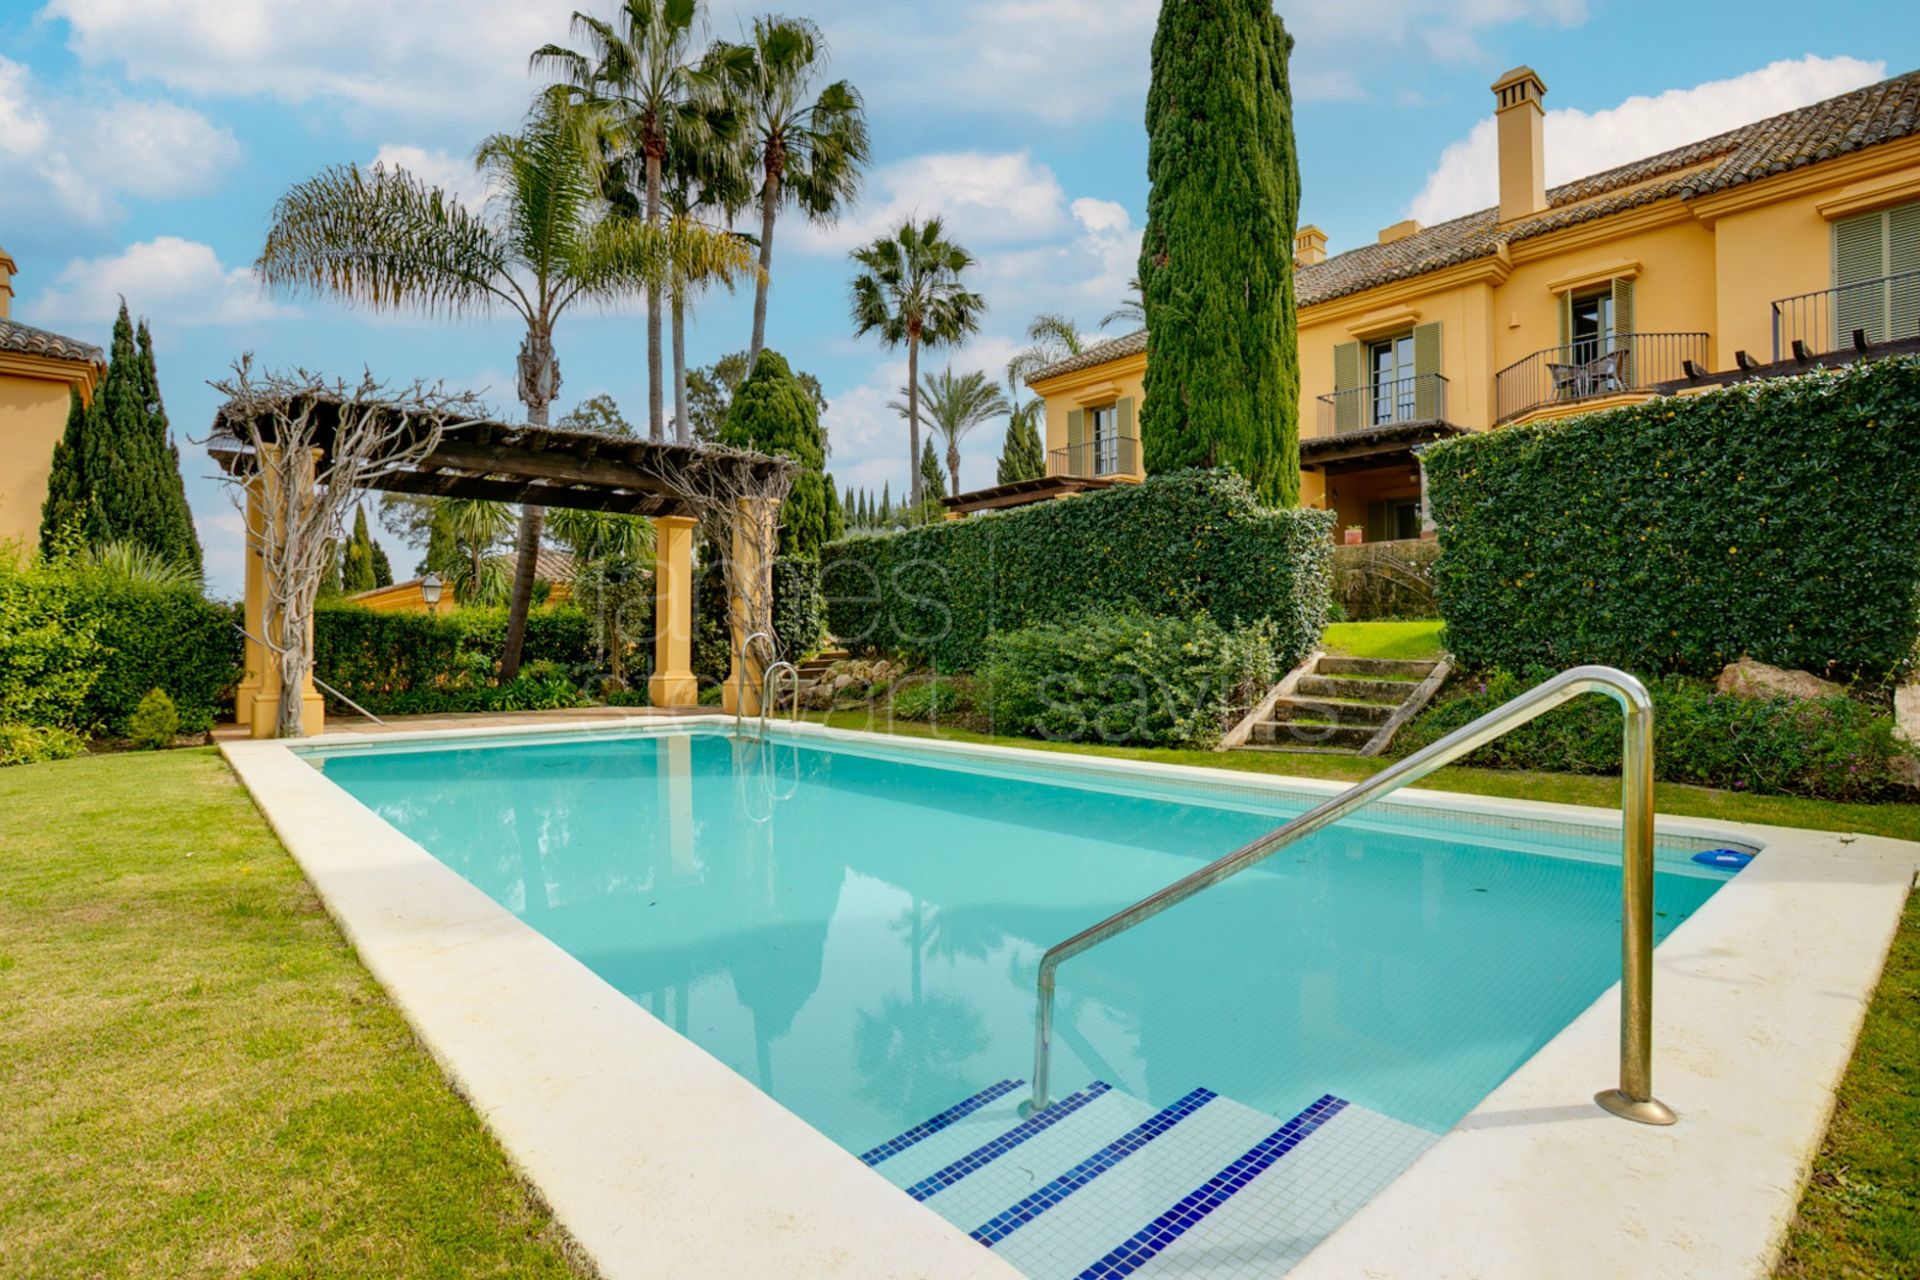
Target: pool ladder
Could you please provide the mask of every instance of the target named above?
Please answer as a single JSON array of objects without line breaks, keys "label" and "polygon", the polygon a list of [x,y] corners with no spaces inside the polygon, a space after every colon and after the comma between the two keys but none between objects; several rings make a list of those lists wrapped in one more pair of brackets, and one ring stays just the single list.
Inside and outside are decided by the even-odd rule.
[{"label": "pool ladder", "polygon": [[[779,658],[775,639],[769,632],[757,631],[744,638],[737,652],[737,671],[744,687],[747,676],[746,655],[757,642],[764,642],[768,654],[776,659],[760,672],[758,706],[758,733],[761,740],[766,740],[769,715],[772,705],[777,699],[777,683],[783,670],[790,677],[793,697],[791,715],[797,718],[800,678],[797,666],[791,661]],[[744,737],[745,718],[744,709],[745,698],[736,698],[736,715],[735,738]]]},{"label": "pool ladder", "polygon": [[1590,692],[1611,696],[1623,711],[1622,808],[1623,822],[1622,991],[1618,1086],[1595,1094],[1595,1101],[1609,1113],[1645,1124],[1674,1124],[1677,1115],[1653,1096],[1651,1083],[1653,908],[1653,705],[1644,684],[1628,673],[1607,666],[1583,665],[1563,672],[1259,838],[1050,948],[1039,963],[1033,1092],[1024,1108],[1035,1112],[1047,1106],[1056,975],[1059,965],[1261,861],[1399,788],[1425,776],[1568,701]]}]

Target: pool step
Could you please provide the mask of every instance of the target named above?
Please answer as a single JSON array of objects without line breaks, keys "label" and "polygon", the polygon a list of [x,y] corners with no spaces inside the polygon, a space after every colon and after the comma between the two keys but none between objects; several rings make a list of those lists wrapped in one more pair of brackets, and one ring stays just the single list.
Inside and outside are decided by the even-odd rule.
[{"label": "pool step", "polygon": [[862,1156],[888,1179],[1036,1280],[1142,1275],[1278,1276],[1424,1150],[1437,1136],[1326,1094],[1286,1122],[1200,1087],[1160,1109],[1100,1081],[1065,1096],[1030,1117],[1017,1114],[1026,1091],[1003,1080]]}]

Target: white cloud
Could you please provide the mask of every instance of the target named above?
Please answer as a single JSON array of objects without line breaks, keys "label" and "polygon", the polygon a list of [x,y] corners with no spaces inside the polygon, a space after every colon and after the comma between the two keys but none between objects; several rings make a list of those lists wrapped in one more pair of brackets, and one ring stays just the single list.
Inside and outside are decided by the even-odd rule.
[{"label": "white cloud", "polygon": [[131,245],[117,255],[70,261],[48,289],[33,299],[29,309],[35,319],[70,324],[104,324],[112,321],[123,295],[134,312],[150,317],[159,331],[188,326],[242,324],[297,314],[292,309],[265,298],[251,269],[225,267],[208,244],[165,235]]},{"label": "white cloud", "polygon": [[126,99],[116,95],[91,95],[84,100],[43,92],[27,66],[0,56],[0,161],[7,169],[7,180],[0,184],[0,210],[21,217],[72,217],[88,223],[102,223],[120,214],[119,196],[166,198],[208,190],[238,162],[241,150],[233,134],[192,110],[166,101]]},{"label": "white cloud", "polygon": [[[1590,113],[1572,108],[1549,110],[1545,118],[1546,181],[1550,187],[1846,92],[1885,76],[1885,62],[1810,55],[1797,60],[1783,60],[1740,76],[1650,96],[1636,96],[1613,108]],[[1449,145],[1406,212],[1428,225],[1490,206],[1498,201],[1495,121],[1489,117],[1478,122],[1467,136]]]},{"label": "white cloud", "polygon": [[442,150],[432,150],[418,146],[389,143],[379,148],[369,167],[405,170],[424,183],[441,188],[467,206],[477,209],[484,204],[487,193],[486,177],[477,170],[471,159]]},{"label": "white cloud", "polygon": [[793,220],[794,232],[803,251],[839,254],[896,229],[906,217],[942,216],[949,236],[977,252],[982,245],[1034,239],[1068,227],[1066,193],[1050,169],[1025,150],[1008,153],[959,152],[925,154],[878,168],[869,175],[854,211],[833,224],[822,227]]},{"label": "white cloud", "polygon": [[532,83],[527,71],[528,51],[550,41],[564,41],[575,0],[331,0],[323,4],[291,0],[50,0],[43,13],[69,23],[71,47],[88,63],[122,63],[130,79],[153,81],[199,95],[261,95],[296,103],[326,100],[388,114],[400,112],[433,119],[475,118],[523,108]]},{"label": "white cloud", "polygon": [[1477,64],[1488,56],[1479,40],[1483,32],[1516,23],[1570,28],[1584,24],[1588,15],[1585,0],[1296,0],[1283,12],[1290,32],[1296,39],[1294,79],[1330,74],[1319,60],[1329,56],[1351,58],[1355,67],[1378,74],[1387,64],[1383,53],[1412,51],[1451,65]]}]

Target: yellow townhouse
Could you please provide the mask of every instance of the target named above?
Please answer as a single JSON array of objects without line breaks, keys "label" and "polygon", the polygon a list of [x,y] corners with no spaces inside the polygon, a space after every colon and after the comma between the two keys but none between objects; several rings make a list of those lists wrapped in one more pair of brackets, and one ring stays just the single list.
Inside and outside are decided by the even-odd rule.
[{"label": "yellow townhouse", "polygon": [[10,316],[16,262],[0,248],[0,556],[9,542],[20,552],[36,549],[54,449],[64,433],[73,392],[88,403],[105,370],[105,354],[97,347],[13,321]]},{"label": "yellow townhouse", "polygon": [[[1295,240],[1303,503],[1335,510],[1349,540],[1409,538],[1422,533],[1421,478],[1415,449],[1438,438],[1601,408],[1736,376],[1759,376],[1920,345],[1920,71],[1549,189],[1545,186],[1544,81],[1524,66],[1495,82],[1499,205],[1427,228],[1408,220],[1380,231],[1377,242],[1329,256],[1325,234],[1305,225]],[[1149,346],[1145,331],[1101,343],[1036,373],[1028,383],[1045,401],[1048,478],[949,499],[955,512],[1003,507],[1142,477],[1138,418]]]}]

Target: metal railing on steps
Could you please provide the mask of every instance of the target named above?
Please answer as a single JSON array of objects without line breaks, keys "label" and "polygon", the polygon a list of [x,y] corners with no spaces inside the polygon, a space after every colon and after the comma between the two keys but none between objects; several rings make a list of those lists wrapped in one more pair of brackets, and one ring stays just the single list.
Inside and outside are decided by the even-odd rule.
[{"label": "metal railing on steps", "polygon": [[1653,1096],[1651,1083],[1653,908],[1653,703],[1644,685],[1630,674],[1610,667],[1589,665],[1571,668],[1259,838],[1052,947],[1041,958],[1038,974],[1033,1094],[1027,1106],[1035,1112],[1047,1106],[1056,975],[1059,965],[1276,853],[1572,699],[1590,692],[1604,693],[1620,704],[1623,714],[1622,807],[1623,824],[1622,995],[1618,1086],[1595,1094],[1595,1101],[1609,1113],[1646,1124],[1674,1124],[1676,1114]]}]

